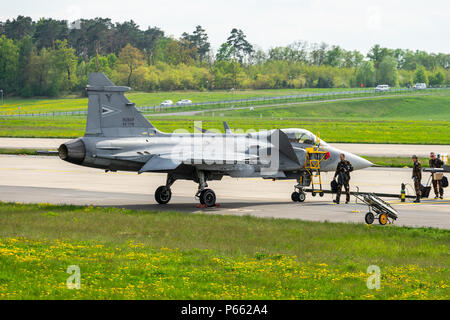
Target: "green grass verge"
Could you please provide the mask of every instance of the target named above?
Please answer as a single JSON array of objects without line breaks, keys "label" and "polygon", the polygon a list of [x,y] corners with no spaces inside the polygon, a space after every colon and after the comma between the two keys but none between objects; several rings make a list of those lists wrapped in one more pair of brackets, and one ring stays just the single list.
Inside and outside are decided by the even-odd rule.
[{"label": "green grass verge", "polygon": [[[409,157],[378,157],[368,156],[364,156],[362,157],[370,161],[374,164],[379,166],[388,167],[406,167],[411,168],[413,167],[413,163],[411,158]],[[429,158],[419,158],[420,163],[421,161],[422,167],[429,167]]]},{"label": "green grass verge", "polygon": [[[449,268],[450,230],[374,226],[369,228],[362,224],[344,224],[309,222],[295,220],[165,212],[132,211],[123,209],[48,205],[31,205],[0,203],[0,299],[291,299],[448,299],[450,295],[448,280],[450,276]],[[370,290],[366,287],[367,267],[375,264],[381,269],[381,290]],[[71,265],[79,265],[81,273],[81,290],[66,289],[67,268]]]},{"label": "green grass verge", "polygon": [[[183,129],[194,132],[194,120],[203,121],[203,128],[223,131],[222,121],[227,120],[231,127],[239,132],[244,132],[248,130],[258,130],[278,128],[305,128],[318,135],[327,142],[368,143],[393,143],[416,144],[450,144],[450,138],[449,121],[402,121],[340,120],[312,119],[282,119],[237,118],[217,117],[188,117],[184,118],[176,117],[150,117],[151,122],[159,129],[165,132],[172,132],[178,129]],[[0,136],[5,137],[75,138],[84,135],[86,119],[82,117],[57,117],[49,118],[0,119]]]},{"label": "green grass verge", "polygon": [[16,118],[0,118],[0,136],[5,137],[29,137],[68,138],[78,137],[84,135],[86,123],[86,116],[81,117],[75,116],[73,117],[55,117],[47,118],[43,117],[23,118],[18,119]]},{"label": "green grass verge", "polygon": [[[40,155],[57,156],[57,154],[41,153],[39,153],[39,151],[43,151],[44,152],[49,151],[51,150],[37,149],[20,149],[4,148],[0,148],[0,154],[15,155]],[[56,151],[54,150],[53,150],[51,151]]]}]

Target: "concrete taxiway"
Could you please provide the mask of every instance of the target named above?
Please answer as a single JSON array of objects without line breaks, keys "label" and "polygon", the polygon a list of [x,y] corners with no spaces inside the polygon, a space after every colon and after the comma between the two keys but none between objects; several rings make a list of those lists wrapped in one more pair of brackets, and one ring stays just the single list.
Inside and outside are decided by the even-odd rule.
[{"label": "concrete taxiway", "polygon": [[[450,145],[423,145],[401,144],[370,144],[348,143],[330,143],[331,146],[359,155],[372,156],[397,157],[409,157],[414,154],[420,157],[427,157],[431,151],[433,151],[438,154],[446,153],[450,155]],[[34,138],[0,138],[0,148],[21,149],[56,149],[63,143],[71,139]]]},{"label": "concrete taxiway", "polygon": [[[171,202],[166,206],[157,205],[153,197],[153,193],[157,187],[165,183],[165,174],[138,174],[128,172],[106,173],[101,170],[82,167],[70,164],[55,157],[0,155],[0,201],[8,202],[76,204],[83,205],[115,206],[135,209],[154,210],[176,210],[186,212],[201,212],[208,214],[250,215],[269,218],[284,218],[320,221],[364,223],[364,215],[368,210],[366,205],[355,204],[352,196],[352,204],[333,205],[331,194],[327,194],[322,198],[308,194],[305,203],[293,203],[290,199],[290,195],[293,190],[294,181],[275,181],[256,179],[234,179],[226,177],[221,181],[211,181],[208,186],[216,192],[220,207],[203,209],[197,208],[197,201],[194,197],[197,185],[189,181],[176,181],[172,188],[173,194]],[[434,227],[450,230],[450,197],[443,200],[425,200],[421,204],[403,203],[396,199],[390,199],[395,209],[399,210],[399,218],[394,225]],[[411,183],[411,173],[409,169],[369,168],[352,173],[351,188],[355,191],[357,185],[361,191],[399,193],[401,182]],[[324,180],[328,186],[334,173],[324,173]],[[407,193],[412,194],[412,186],[408,185]],[[429,174],[424,174],[426,180]]]}]

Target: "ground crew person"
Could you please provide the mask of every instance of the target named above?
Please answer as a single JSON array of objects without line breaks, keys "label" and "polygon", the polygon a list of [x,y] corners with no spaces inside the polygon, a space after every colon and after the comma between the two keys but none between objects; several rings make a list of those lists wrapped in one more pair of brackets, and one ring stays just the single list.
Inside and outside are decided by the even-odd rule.
[{"label": "ground crew person", "polygon": [[422,168],[421,164],[416,155],[412,155],[413,165],[413,171],[412,178],[414,181],[414,186],[416,194],[416,198],[415,203],[420,203],[421,193],[421,184],[422,172]]},{"label": "ground crew person", "polygon": [[350,189],[349,184],[350,176],[350,172],[353,171],[353,167],[349,161],[345,160],[345,154],[340,154],[340,161],[337,166],[334,178],[338,177],[337,182],[337,193],[336,200],[333,201],[337,204],[341,203],[340,202],[340,198],[342,189],[342,186],[344,186],[346,194],[346,202],[347,204],[350,200]]},{"label": "ground crew person", "polygon": [[[433,173],[432,176],[432,181],[433,187],[435,194],[435,199],[439,199],[437,198],[443,199],[443,187],[442,180],[443,174],[441,173]],[[431,152],[430,154],[429,167],[432,168],[442,168],[443,164],[443,162],[441,159],[437,158],[434,152]]]}]

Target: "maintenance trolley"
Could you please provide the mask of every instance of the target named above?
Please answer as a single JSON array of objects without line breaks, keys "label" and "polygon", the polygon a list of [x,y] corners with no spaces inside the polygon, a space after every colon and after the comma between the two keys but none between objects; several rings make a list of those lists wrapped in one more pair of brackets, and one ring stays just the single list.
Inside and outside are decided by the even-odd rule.
[{"label": "maintenance trolley", "polygon": [[377,196],[373,194],[369,193],[354,193],[355,197],[359,200],[367,204],[369,208],[369,212],[365,216],[365,222],[370,225],[377,219],[381,225],[386,225],[389,221],[389,225],[398,218],[398,212],[388,203]]}]

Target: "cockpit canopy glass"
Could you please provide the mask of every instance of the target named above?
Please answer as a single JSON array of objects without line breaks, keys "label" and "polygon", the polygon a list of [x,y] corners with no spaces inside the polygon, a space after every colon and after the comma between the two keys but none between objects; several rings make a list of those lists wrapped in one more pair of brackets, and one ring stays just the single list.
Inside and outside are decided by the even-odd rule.
[{"label": "cockpit canopy glass", "polygon": [[291,142],[294,142],[302,144],[313,145],[315,144],[317,140],[316,136],[307,130],[303,129],[284,129],[283,132],[285,132]]}]

